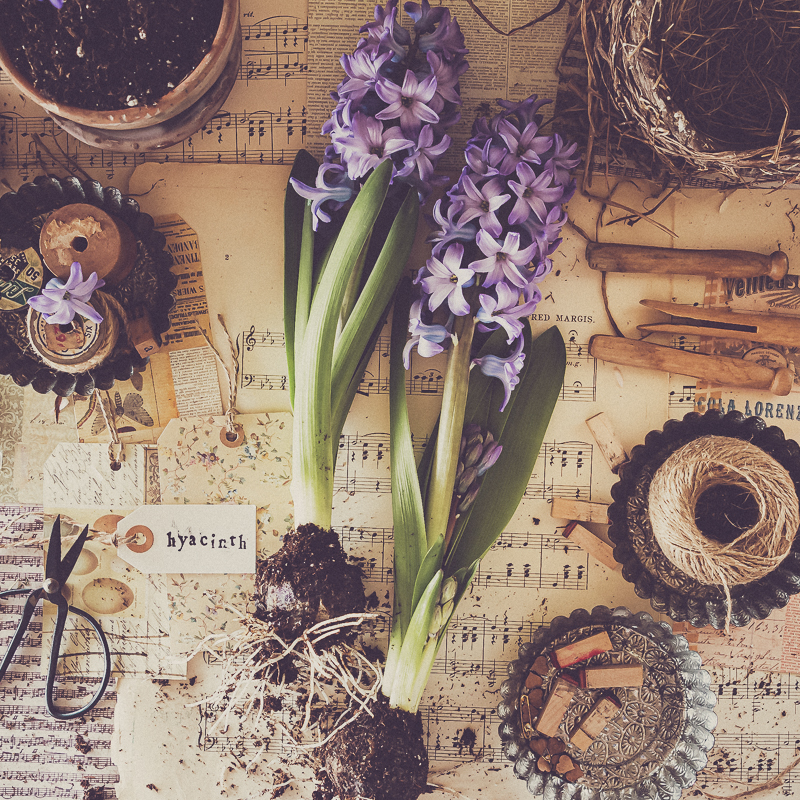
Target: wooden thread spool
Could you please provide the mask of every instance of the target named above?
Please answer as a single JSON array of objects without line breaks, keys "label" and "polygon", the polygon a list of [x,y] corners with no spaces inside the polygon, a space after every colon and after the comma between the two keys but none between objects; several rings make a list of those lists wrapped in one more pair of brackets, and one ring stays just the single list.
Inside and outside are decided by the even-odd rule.
[{"label": "wooden thread spool", "polygon": [[37,357],[48,366],[55,370],[71,373],[83,373],[100,365],[114,350],[126,323],[125,313],[121,305],[110,295],[95,291],[89,303],[103,316],[103,321],[98,324],[77,315],[70,328],[46,323],[43,316],[32,308],[28,311],[27,324],[28,339]]},{"label": "wooden thread spool", "polygon": [[68,279],[72,262],[79,261],[84,281],[94,272],[109,286],[116,286],[129,275],[135,263],[137,250],[135,237],[127,225],[114,219],[102,209],[89,204],[70,204],[54,211],[43,224],[39,241],[40,253],[45,264],[54,275],[63,280]]}]

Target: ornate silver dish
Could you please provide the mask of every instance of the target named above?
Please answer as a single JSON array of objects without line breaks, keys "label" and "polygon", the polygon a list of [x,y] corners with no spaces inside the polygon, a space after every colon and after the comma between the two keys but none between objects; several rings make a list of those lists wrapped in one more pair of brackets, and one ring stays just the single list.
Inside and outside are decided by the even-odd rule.
[{"label": "ornate silver dish", "polygon": [[[529,792],[557,800],[677,800],[684,789],[694,784],[698,772],[705,767],[717,720],[713,708],[717,699],[710,689],[710,674],[702,669],[699,655],[689,650],[685,637],[673,634],[667,624],[657,623],[645,612],[634,614],[626,608],[610,609],[600,605],[590,612],[580,608],[567,617],[558,617],[534,634],[532,642],[521,645],[518,658],[509,667],[509,677],[501,686],[502,701],[498,708],[504,755],[514,763],[515,774],[526,782]],[[580,666],[642,664],[643,686],[618,687],[612,691],[622,708],[584,751],[569,741],[581,719],[606,690],[579,689],[559,726],[558,736],[566,753],[584,774],[576,780],[568,780],[554,771],[540,769],[538,756],[531,748],[530,731],[526,736],[520,701],[526,693],[526,680],[536,660],[554,649],[586,638],[604,630],[608,633],[613,649],[590,656]],[[544,694],[561,671],[553,667],[544,679]]]}]

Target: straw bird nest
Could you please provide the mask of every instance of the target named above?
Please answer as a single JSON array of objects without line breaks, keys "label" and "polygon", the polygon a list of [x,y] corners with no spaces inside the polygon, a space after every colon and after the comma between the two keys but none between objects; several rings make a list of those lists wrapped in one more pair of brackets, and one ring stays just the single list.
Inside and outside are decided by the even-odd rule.
[{"label": "straw bird nest", "polygon": [[759,180],[795,181],[800,175],[800,3],[796,0],[582,0],[575,27],[582,35],[589,64],[588,102],[591,139],[617,134],[624,150],[626,140],[634,140],[656,152],[671,174],[681,179],[707,172],[721,173],[738,183]]}]

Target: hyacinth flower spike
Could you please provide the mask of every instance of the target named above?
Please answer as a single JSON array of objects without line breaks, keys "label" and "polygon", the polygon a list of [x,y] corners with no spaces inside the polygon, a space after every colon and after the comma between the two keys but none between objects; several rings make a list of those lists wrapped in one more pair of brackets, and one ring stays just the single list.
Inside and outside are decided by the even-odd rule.
[{"label": "hyacinth flower spike", "polygon": [[[561,208],[575,190],[569,171],[579,164],[573,149],[558,138],[540,133],[539,100],[534,96],[520,103],[501,101],[501,112],[491,119],[476,119],[460,180],[434,208],[433,254],[416,278],[416,298],[409,284],[395,305],[390,358],[390,415],[395,556],[395,608],[383,689],[394,706],[416,710],[448,624],[484,556],[513,515],[525,491],[557,399],[562,391],[566,357],[563,339],[555,327],[533,339],[528,318],[542,297],[537,284],[547,275],[566,215]],[[419,465],[415,466],[406,405],[404,372],[414,346],[420,354],[448,352],[439,420]],[[411,339],[406,343],[402,311],[408,308]]]}]

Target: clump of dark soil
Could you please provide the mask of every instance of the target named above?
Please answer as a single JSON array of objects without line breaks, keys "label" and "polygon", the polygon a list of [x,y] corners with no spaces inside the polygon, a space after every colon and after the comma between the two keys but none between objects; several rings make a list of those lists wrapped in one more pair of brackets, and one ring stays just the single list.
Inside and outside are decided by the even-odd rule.
[{"label": "clump of dark soil", "polygon": [[324,770],[323,785],[320,795],[324,798],[369,798],[373,800],[416,800],[427,785],[428,759],[423,737],[423,729],[420,715],[390,708],[384,699],[370,706],[373,716],[364,712],[352,723],[340,729],[329,742],[321,748],[320,759]]},{"label": "clump of dark soil", "polygon": [[[315,622],[322,609],[332,618],[365,610],[366,601],[359,568],[349,562],[335,532],[309,524],[287,534],[281,551],[258,563],[256,578],[256,608],[254,615],[259,619],[272,625],[276,633],[283,638],[294,638]],[[343,638],[355,637],[355,631],[350,629]]]},{"label": "clump of dark soil", "polygon": [[0,0],[0,38],[17,67],[43,95],[54,101],[87,109],[112,110],[154,103],[180,83],[199,63],[210,48],[220,23],[223,0],[66,0],[60,10],[41,0]]}]

